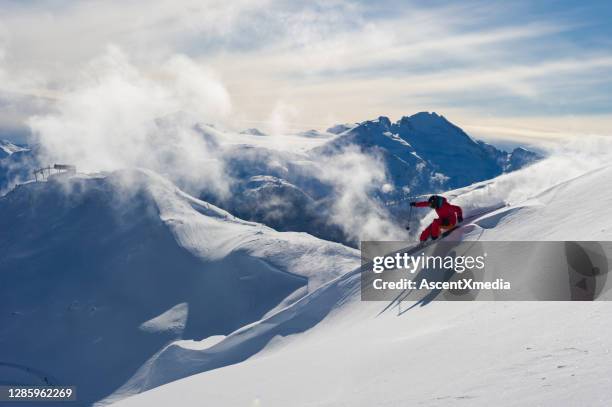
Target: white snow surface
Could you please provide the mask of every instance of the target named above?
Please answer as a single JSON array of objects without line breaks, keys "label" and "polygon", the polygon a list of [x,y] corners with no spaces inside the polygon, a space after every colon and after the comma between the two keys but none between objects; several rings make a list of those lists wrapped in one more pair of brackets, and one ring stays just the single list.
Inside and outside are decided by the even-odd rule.
[{"label": "white snow surface", "polygon": [[[258,322],[245,326],[208,347],[171,343],[153,357],[114,395],[100,403],[123,407],[180,405],[185,406],[406,406],[410,405],[441,406],[460,404],[475,406],[560,406],[607,406],[612,395],[612,303],[605,301],[581,302],[431,302],[424,306],[411,307],[413,303],[360,302],[360,275],[357,269],[323,285],[297,301]],[[584,170],[553,186],[523,185],[519,182],[530,172],[504,176],[452,192],[452,198],[473,215],[478,203],[504,206],[473,218],[470,223],[452,234],[449,239],[506,241],[510,250],[511,240],[609,240],[612,235],[612,218],[604,213],[612,204],[612,166]],[[609,300],[611,288],[608,281],[601,297]],[[508,272],[513,270],[514,264],[507,264]]]},{"label": "white snow surface", "polygon": [[210,346],[233,331],[260,319],[273,310],[289,306],[310,291],[354,269],[359,262],[358,251],[302,233],[279,232],[257,223],[243,221],[216,207],[187,195],[161,176],[142,170],[124,170],[106,174],[51,177],[48,182],[33,182],[21,185],[0,199],[0,232],[0,250],[0,383],[20,383],[32,385],[69,384],[79,387],[79,405],[88,405],[107,396],[121,386],[151,357],[175,341],[188,349]]},{"label": "white snow surface", "polygon": [[147,178],[143,183],[153,195],[162,221],[170,227],[180,245],[200,257],[212,260],[222,259],[234,252],[243,251],[279,269],[308,278],[308,288],[312,290],[324,283],[347,272],[358,260],[358,251],[336,243],[323,241],[305,233],[291,232],[279,232],[258,223],[244,221],[215,206],[195,198],[183,192],[168,181],[149,171],[143,171]]},{"label": "white snow surface", "polygon": [[0,139],[0,158],[2,158],[21,151],[26,151],[29,149],[15,144],[7,140],[4,140]]},{"label": "white snow surface", "polygon": [[147,321],[140,325],[140,329],[149,332],[159,332],[170,331],[178,333],[182,332],[186,325],[189,307],[187,303],[180,303],[161,314]]}]

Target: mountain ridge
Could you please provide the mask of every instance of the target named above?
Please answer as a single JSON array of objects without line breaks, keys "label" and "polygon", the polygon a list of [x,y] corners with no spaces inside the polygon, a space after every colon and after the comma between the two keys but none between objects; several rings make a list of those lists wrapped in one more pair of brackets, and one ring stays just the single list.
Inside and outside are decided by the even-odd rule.
[{"label": "mountain ridge", "polygon": [[[256,396],[272,406],[283,406],[289,400],[305,407],[322,399],[321,390],[328,402],[380,404],[430,404],[432,391],[452,394],[449,401],[468,399],[456,392],[471,389],[469,398],[478,399],[478,405],[487,405],[500,398],[497,389],[514,382],[512,402],[503,405],[534,401],[534,395],[523,393],[524,386],[535,386],[532,375],[525,376],[524,365],[528,365],[549,383],[549,391],[536,393],[537,402],[567,403],[568,395],[578,404],[596,404],[597,389],[605,388],[609,370],[606,336],[611,330],[604,317],[609,311],[610,283],[605,274],[590,277],[598,281],[600,302],[585,303],[576,310],[576,303],[550,301],[497,303],[489,301],[456,301],[416,302],[411,301],[375,302],[360,301],[360,268],[331,281],[287,308],[233,333],[219,342],[198,348],[192,344],[177,341],[149,361],[115,396],[104,401],[123,407],[147,406],[154,400],[168,401],[186,393],[185,406],[196,406],[205,395],[216,404],[244,404]],[[447,241],[497,241],[510,252],[515,242],[558,240],[566,238],[591,241],[593,235],[589,225],[599,212],[600,202],[612,202],[612,194],[600,188],[595,191],[596,199],[586,202],[579,214],[569,209],[576,196],[590,193],[601,180],[612,180],[612,167],[606,166],[558,183],[534,194],[524,201],[478,216],[449,237]],[[533,247],[520,258],[524,265],[543,271],[551,259]],[[477,184],[452,193],[468,207],[477,206],[481,185]],[[570,363],[574,374],[590,374],[593,368],[598,374],[586,390],[583,383],[558,372]],[[210,392],[215,388],[229,388],[255,372],[263,373],[267,380],[247,383],[234,392]],[[278,388],[281,376],[293,384],[315,379],[318,393],[307,387]],[[482,380],[482,374],[465,375],[465,366],[475,366],[494,379],[495,389]],[[375,394],[358,390],[372,384],[373,377],[391,391]],[[566,265],[556,287],[574,290]],[[526,287],[537,286],[542,274],[522,273]],[[561,212],[568,223],[544,227]],[[558,257],[565,261],[566,247],[562,241],[557,241]],[[608,218],[597,237],[605,237],[612,226]],[[594,331],[567,328],[576,325],[583,326],[586,317]],[[444,360],[445,370],[432,365],[431,360]],[[353,373],[349,385],[341,373],[348,370]],[[508,272],[515,271],[515,264],[500,264]],[[418,386],[404,386],[407,374]],[[546,330],[541,329],[542,314],[546,316]],[[483,350],[482,341],[493,344]],[[435,243],[429,248],[438,254]],[[474,332],[478,332],[479,341],[474,341]],[[301,369],[286,369],[296,364]],[[488,293],[476,293],[488,299]],[[490,182],[504,182],[498,178]]]},{"label": "mountain ridge", "polygon": [[[70,383],[79,387],[79,402],[90,404],[114,391],[150,357],[174,339],[199,340],[206,337],[227,334],[259,319],[279,306],[284,307],[352,268],[359,261],[355,250],[302,233],[276,231],[263,225],[238,219],[224,210],[190,196],[152,171],[124,170],[96,176],[79,175],[51,175],[47,181],[21,184],[0,199],[0,229],[11,231],[0,235],[0,307],[7,312],[0,314],[0,359],[3,363],[24,366],[23,371],[35,367],[56,384]],[[14,368],[9,372],[0,365],[0,382],[10,382]],[[96,375],[81,374],[95,366]],[[40,378],[28,384],[44,384]],[[40,341],[40,332],[45,333],[45,341]]]},{"label": "mountain ridge", "polygon": [[[395,122],[384,116],[362,122],[358,125],[341,133],[339,137],[319,147],[312,149],[314,153],[332,156],[351,146],[356,146],[363,151],[380,152],[382,148],[389,174],[396,186],[412,184],[411,192],[418,194],[428,191],[435,192],[456,188],[495,177],[505,172],[519,169],[536,161],[542,157],[523,148],[518,148],[511,152],[504,151],[482,141],[474,140],[459,127],[437,113],[420,112],[410,116],[404,116]],[[395,169],[410,153],[417,158]],[[409,180],[420,176],[426,178],[420,186]],[[409,177],[402,176],[409,173]]]}]

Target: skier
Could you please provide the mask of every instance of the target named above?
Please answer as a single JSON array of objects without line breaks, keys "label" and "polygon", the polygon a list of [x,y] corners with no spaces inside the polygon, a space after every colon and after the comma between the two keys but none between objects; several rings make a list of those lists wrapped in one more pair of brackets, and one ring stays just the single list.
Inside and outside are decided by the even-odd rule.
[{"label": "skier", "polygon": [[420,241],[425,242],[430,236],[432,240],[436,240],[440,235],[440,229],[445,229],[448,233],[458,224],[463,221],[463,216],[462,209],[458,206],[450,204],[445,197],[437,195],[432,195],[427,201],[419,202],[411,202],[409,206],[418,207],[426,207],[428,206],[436,210],[438,216],[428,227],[424,229],[420,236]]}]

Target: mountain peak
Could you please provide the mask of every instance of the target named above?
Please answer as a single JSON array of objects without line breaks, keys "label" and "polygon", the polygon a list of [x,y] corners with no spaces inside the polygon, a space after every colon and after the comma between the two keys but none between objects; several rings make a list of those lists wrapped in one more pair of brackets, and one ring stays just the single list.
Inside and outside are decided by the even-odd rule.
[{"label": "mountain peak", "polygon": [[419,129],[430,128],[457,128],[453,124],[448,121],[444,116],[440,115],[435,112],[419,112],[410,116],[405,116],[401,118],[398,122],[398,126],[406,126],[415,128]]},{"label": "mountain peak", "polygon": [[379,116],[377,119],[369,120],[360,123],[357,127],[358,128],[362,126],[374,127],[378,127],[379,126],[386,130],[388,130],[391,128],[392,124],[391,120],[388,117],[384,116]]},{"label": "mountain peak", "polygon": [[445,118],[441,115],[440,115],[433,111],[432,112],[425,111],[421,112],[418,112],[408,117],[413,118],[420,118],[437,119],[441,119]]},{"label": "mountain peak", "polygon": [[310,129],[299,133],[297,135],[304,137],[313,138],[327,138],[331,137],[331,135],[326,133],[324,133],[314,129]]},{"label": "mountain peak", "polygon": [[331,127],[327,129],[326,130],[327,133],[335,134],[337,135],[345,132],[354,128],[360,124],[357,123],[345,123],[341,124],[338,124]]},{"label": "mountain peak", "polygon": [[391,122],[389,118],[385,116],[380,116],[374,121],[377,121],[382,125],[386,127],[390,127],[391,126]]},{"label": "mountain peak", "polygon": [[[391,123],[388,117],[381,116],[376,119],[365,121],[353,129],[345,132],[339,137],[312,151],[325,154],[336,154],[349,145],[357,146],[363,150],[371,150],[384,155],[387,169],[397,187],[410,184],[411,192],[419,192],[455,188],[494,177],[504,172],[515,170],[537,161],[538,156],[522,148],[511,154],[484,143],[475,141],[461,129],[436,112],[419,112],[410,116],[405,116],[395,123]],[[433,181],[438,179],[436,174],[443,174],[447,180],[442,185]]]},{"label": "mountain peak", "polygon": [[240,134],[252,135],[257,136],[266,136],[267,134],[263,132],[256,128],[249,128],[240,132]]}]

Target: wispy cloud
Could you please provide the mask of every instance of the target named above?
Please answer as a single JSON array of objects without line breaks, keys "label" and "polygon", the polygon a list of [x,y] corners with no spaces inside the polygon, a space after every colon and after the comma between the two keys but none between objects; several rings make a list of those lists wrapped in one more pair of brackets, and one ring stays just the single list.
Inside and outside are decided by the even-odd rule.
[{"label": "wispy cloud", "polygon": [[[583,118],[584,133],[599,132],[588,119],[589,115],[612,116],[612,98],[604,89],[612,84],[612,59],[606,15],[578,12],[579,3],[561,2],[558,9],[541,10],[531,2],[495,3],[475,1],[460,3],[434,3],[333,1],[297,2],[278,0],[256,1],[184,1],[154,0],[146,5],[135,1],[118,1],[6,3],[0,28],[0,97],[7,99],[16,94],[10,114],[2,107],[0,127],[26,120],[32,111],[32,99],[50,109],[69,92],[85,64],[103,54],[110,43],[124,51],[141,74],[153,80],[164,80],[159,67],[175,55],[181,53],[218,78],[228,90],[233,110],[229,120],[237,126],[264,121],[272,128],[322,127],[336,121],[356,121],[382,114],[397,116],[423,110],[436,110],[451,115],[458,124],[494,118],[539,116],[544,127],[570,115]],[[479,129],[494,131],[504,126],[489,123]]]},{"label": "wispy cloud", "polygon": [[231,109],[229,97],[224,87],[212,74],[184,56],[173,56],[158,67],[157,76],[143,74],[122,51],[115,47],[109,47],[106,53],[90,62],[73,84],[55,104],[53,112],[31,116],[28,120],[35,140],[40,144],[42,159],[48,162],[69,162],[86,172],[90,172],[138,167],[151,169],[170,178],[187,190],[208,191],[222,196],[227,192],[229,179],[224,173],[224,166],[214,141],[209,141],[193,124],[202,117],[214,121],[223,119]]}]

